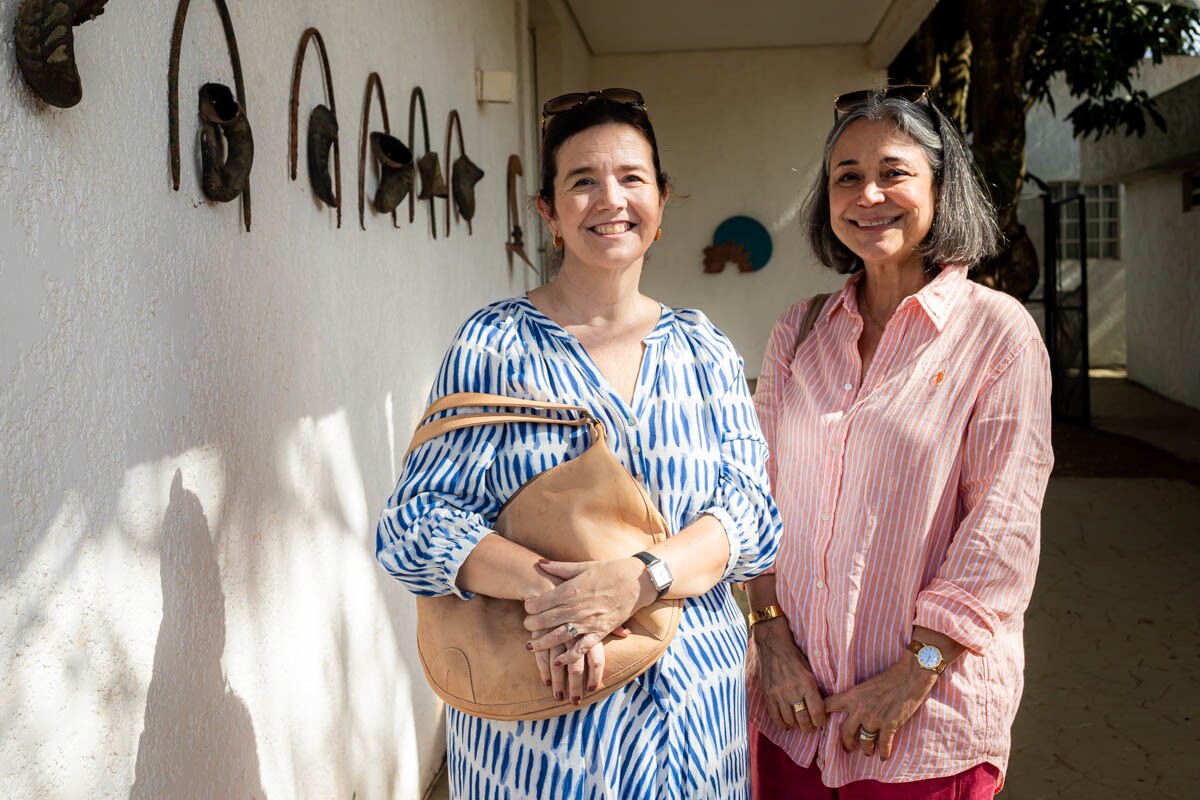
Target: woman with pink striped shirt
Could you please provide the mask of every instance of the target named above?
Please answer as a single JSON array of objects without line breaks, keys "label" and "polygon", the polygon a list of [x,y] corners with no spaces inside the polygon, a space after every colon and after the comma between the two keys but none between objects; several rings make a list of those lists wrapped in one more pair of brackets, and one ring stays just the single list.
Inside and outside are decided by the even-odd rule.
[{"label": "woman with pink striped shirt", "polygon": [[795,304],[779,319],[767,347],[754,401],[772,454],[767,468],[785,527],[774,571],[749,583],[752,635],[747,674],[754,794],[763,800],[826,798],[887,800],[985,798],[1000,790],[1010,751],[1010,730],[1023,686],[1023,620],[1038,563],[1041,505],[1051,466],[1049,364],[1038,330],[1018,301],[968,280],[967,270],[996,251],[999,235],[993,210],[976,181],[962,138],[921,87],[892,87],[843,95],[805,211],[811,244],[821,262],[849,277],[841,291]]}]

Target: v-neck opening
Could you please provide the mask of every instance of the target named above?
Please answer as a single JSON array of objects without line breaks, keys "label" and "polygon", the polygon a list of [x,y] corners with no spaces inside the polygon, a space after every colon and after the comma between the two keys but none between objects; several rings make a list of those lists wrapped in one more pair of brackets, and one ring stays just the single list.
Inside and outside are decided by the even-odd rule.
[{"label": "v-neck opening", "polygon": [[663,337],[673,314],[672,309],[661,302],[659,319],[649,332],[639,340],[643,348],[640,358],[632,397],[627,400],[604,373],[578,338],[537,308],[527,294],[518,298],[533,321],[559,341],[575,355],[575,364],[594,388],[614,402],[623,417],[637,418],[646,404],[646,394],[657,373],[651,351]]}]

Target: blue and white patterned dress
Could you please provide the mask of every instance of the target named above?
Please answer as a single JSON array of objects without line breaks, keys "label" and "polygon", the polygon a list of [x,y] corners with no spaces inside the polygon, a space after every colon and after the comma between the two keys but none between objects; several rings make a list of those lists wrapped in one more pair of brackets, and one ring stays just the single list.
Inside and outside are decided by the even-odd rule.
[{"label": "blue and white patterned dress", "polygon": [[[732,546],[725,581],[749,580],[767,568],[775,558],[780,524],[764,467],[766,449],[743,376],[742,363],[728,340],[699,311],[663,309],[659,323],[648,336],[632,407],[612,388],[578,341],[522,297],[496,303],[468,318],[446,356],[430,398],[466,391],[584,405],[607,424],[609,445],[620,460],[646,487],[674,533],[708,513],[722,522]],[[734,800],[748,796],[744,668],[747,632],[725,582],[685,602],[680,629],[665,654],[645,674],[600,702],[549,720],[509,722],[484,720],[447,708],[449,771],[452,797],[482,800],[540,798],[618,799],[699,798]],[[415,594],[471,596],[455,586],[457,571],[474,546],[486,535],[505,501],[529,478],[584,451],[589,441],[585,430],[529,422],[457,430],[414,450],[377,528],[377,557],[381,564]]]}]

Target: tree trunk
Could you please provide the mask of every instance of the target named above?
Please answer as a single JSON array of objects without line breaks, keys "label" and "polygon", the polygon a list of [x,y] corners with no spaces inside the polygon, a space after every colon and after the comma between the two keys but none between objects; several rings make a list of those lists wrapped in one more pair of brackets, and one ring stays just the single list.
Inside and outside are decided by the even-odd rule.
[{"label": "tree trunk", "polygon": [[973,48],[969,33],[962,29],[957,37],[943,54],[940,70],[940,93],[943,109],[963,133],[968,130],[969,110]]},{"label": "tree trunk", "polygon": [[1036,286],[1039,272],[1036,255],[1031,241],[1017,218],[1017,205],[1024,179],[1025,116],[1026,104],[1023,83],[1023,73],[1029,45],[1049,0],[965,0],[967,29],[972,43],[970,110],[973,134],[973,150],[997,209],[1000,226],[1008,245],[999,256],[982,265],[977,276],[980,281],[1025,300]]},{"label": "tree trunk", "polygon": [[926,18],[898,57],[889,67],[889,80],[893,83],[925,84],[931,86],[933,99],[956,123],[961,131],[967,131],[967,100],[970,84],[971,43],[965,24],[963,0],[941,0]]}]

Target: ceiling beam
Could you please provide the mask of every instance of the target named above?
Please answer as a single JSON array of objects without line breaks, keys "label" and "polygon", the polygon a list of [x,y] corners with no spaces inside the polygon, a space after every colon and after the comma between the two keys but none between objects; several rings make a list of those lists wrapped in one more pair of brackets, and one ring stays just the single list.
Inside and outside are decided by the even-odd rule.
[{"label": "ceiling beam", "polygon": [[938,0],[893,0],[866,46],[868,66],[873,69],[882,69],[887,68],[936,5]]}]

